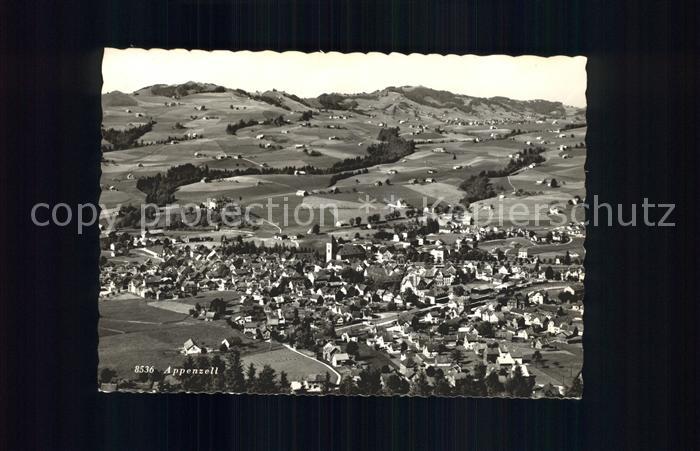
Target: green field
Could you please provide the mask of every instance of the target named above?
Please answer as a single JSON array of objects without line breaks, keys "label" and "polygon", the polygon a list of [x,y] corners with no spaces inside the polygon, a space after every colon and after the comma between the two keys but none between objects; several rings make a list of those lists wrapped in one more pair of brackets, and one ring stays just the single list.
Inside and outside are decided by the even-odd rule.
[{"label": "green field", "polygon": [[[287,97],[281,98],[288,110],[232,92],[191,94],[178,100],[179,106],[164,106],[173,99],[154,95],[146,88],[131,97],[138,105],[129,107],[105,106],[103,123],[106,128],[122,128],[152,119],[158,123],[140,139],[152,141],[194,133],[205,137],[172,144],[160,144],[104,153],[102,186],[115,186],[115,191],[103,191],[101,202],[109,208],[122,204],[143,202],[144,195],[135,188],[135,178],[164,172],[170,167],[187,163],[221,169],[238,169],[267,166],[274,167],[313,165],[322,169],[344,159],[365,155],[366,146],[376,141],[380,126],[399,126],[403,138],[420,140],[415,153],[395,163],[370,167],[368,173],[341,180],[336,185],[342,193],[323,197],[341,201],[339,220],[367,214],[348,207],[347,201],[357,203],[360,196],[369,195],[383,206],[392,195],[418,207],[442,197],[449,204],[456,204],[462,198],[458,186],[465,178],[484,170],[500,169],[507,163],[511,154],[525,147],[526,140],[538,144],[537,137],[547,142],[546,162],[534,169],[523,170],[506,180],[493,180],[494,185],[509,192],[515,189],[542,193],[538,198],[505,200],[505,204],[516,201],[529,205],[542,201],[565,203],[573,196],[585,194],[585,149],[566,150],[571,158],[563,159],[557,147],[562,144],[572,146],[585,140],[585,127],[569,130],[560,139],[551,124],[507,120],[492,129],[485,125],[444,125],[442,117],[463,115],[457,111],[445,111],[407,101],[396,93],[357,99],[359,107],[372,112],[372,116],[330,111],[317,113],[306,128],[299,122],[300,112],[309,108]],[[280,205],[269,220],[283,225],[283,203],[292,210],[302,202],[293,195],[299,189],[323,191],[328,189],[330,176],[310,176],[267,175],[238,177],[209,183],[199,182],[179,188],[176,195],[178,202],[202,202],[208,198],[225,195],[248,205],[271,199]],[[243,119],[260,121],[282,115],[290,122],[282,125],[256,125],[241,129],[234,135],[226,134],[226,125]],[[409,125],[420,125],[429,130],[440,125],[446,130],[445,134],[425,132],[414,136]],[[551,189],[535,184],[537,180],[553,177],[564,182],[558,189]],[[526,132],[508,139],[488,140],[490,133],[506,134],[517,128]],[[410,179],[434,178],[437,183],[408,185]],[[316,151],[319,156],[309,156],[297,145]],[[301,232],[303,228],[286,226],[289,233]],[[260,148],[265,144],[281,146],[281,150]],[[238,156],[242,158],[216,159],[220,155]],[[484,141],[477,144],[470,141],[477,135]],[[432,152],[440,146],[445,152]],[[195,110],[201,106],[207,107],[204,111]],[[384,186],[376,187],[375,182],[382,182]],[[561,119],[558,128],[567,122]]]},{"label": "green field", "polygon": [[264,348],[259,352],[248,354],[242,357],[243,364],[246,366],[252,363],[259,369],[266,365],[271,366],[278,374],[282,371],[286,372],[290,381],[301,380],[305,379],[310,375],[330,373],[332,382],[338,383],[339,381],[336,375],[325,366],[319,362],[300,355],[284,347],[273,348],[269,351]]},{"label": "green field", "polygon": [[549,351],[541,351],[543,359],[541,363],[527,365],[530,373],[536,375],[537,383],[542,384],[551,383],[555,385],[570,385],[573,378],[577,376],[581,370],[583,365],[583,350],[580,344],[579,345],[557,344],[557,350]]},{"label": "green field", "polygon": [[130,378],[134,365],[153,365],[159,368],[165,368],[169,365],[179,365],[183,358],[179,351],[186,340],[192,338],[200,345],[217,350],[223,339],[236,336],[242,339],[241,353],[253,352],[260,348],[261,344],[250,339],[238,331],[231,328],[223,321],[206,322],[181,314],[147,305],[145,300],[137,298],[123,298],[100,301],[99,305],[100,317],[98,328],[100,336],[99,349],[100,368],[107,367],[115,369],[120,377]]},{"label": "green field", "polygon": [[[241,352],[243,361],[246,366],[253,362],[259,370],[264,365],[269,365],[278,373],[285,370],[291,380],[300,380],[312,374],[324,374],[329,369],[320,363],[291,351],[277,343],[266,343],[250,339],[239,331],[231,328],[223,321],[206,322],[167,310],[148,305],[144,299],[125,297],[100,302],[99,308],[101,317],[98,325],[100,337],[98,350],[101,368],[109,367],[117,371],[118,377],[128,379],[133,377],[133,370],[136,365],[152,365],[161,370],[171,366],[181,365],[185,358],[180,352],[182,344],[189,338],[194,339],[198,345],[205,346],[217,353],[220,342],[225,338],[238,337],[243,342],[237,349]],[[199,302],[204,304],[215,297],[227,298],[227,292],[212,292],[194,298],[177,300],[178,302],[191,303]],[[334,374],[332,380],[338,379]]]}]

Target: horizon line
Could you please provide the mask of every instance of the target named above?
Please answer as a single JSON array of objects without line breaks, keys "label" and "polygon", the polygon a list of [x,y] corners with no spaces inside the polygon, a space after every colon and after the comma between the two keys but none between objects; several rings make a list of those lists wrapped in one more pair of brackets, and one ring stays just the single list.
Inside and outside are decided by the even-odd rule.
[{"label": "horizon line", "polygon": [[[500,98],[522,102],[534,102],[538,101],[555,103],[559,103],[563,106],[581,109],[586,109],[588,105],[579,106],[567,104],[560,100],[549,100],[541,98],[531,98],[525,99],[499,95],[487,97],[476,96],[469,94],[455,92],[444,89],[437,89],[420,84],[416,85],[387,86],[381,89],[377,89],[372,91],[346,92],[333,91],[329,92],[323,92],[314,97],[303,97],[286,90],[274,88],[269,88],[265,90],[259,90],[251,91],[240,88],[234,88],[216,83],[201,81],[190,80],[180,83],[158,83],[147,85],[133,91],[129,92],[118,90],[102,92],[101,95],[104,95],[116,92],[129,95],[155,86],[179,86],[191,83],[203,85],[213,85],[217,87],[222,87],[229,91],[235,91],[239,89],[247,93],[261,93],[270,91],[275,92],[279,92],[296,96],[303,100],[316,99],[322,95],[326,95],[335,94],[345,96],[350,96],[366,94],[371,94],[387,90],[391,88],[422,88],[440,92],[447,92],[454,95],[469,97],[476,99],[485,99],[490,100]],[[201,93],[212,93],[211,91]],[[437,106],[433,108],[443,108]]]},{"label": "horizon line", "polygon": [[302,98],[313,98],[325,93],[348,93],[373,92],[391,87],[410,86],[430,86],[434,89],[477,98],[502,97],[515,100],[545,100],[579,108],[587,105],[585,92],[587,87],[586,57],[561,55],[547,57],[531,55],[512,56],[506,55],[459,55],[383,53],[375,52],[361,53],[277,51],[176,50],[131,48],[127,49],[105,48],[102,63],[103,84],[101,93],[113,91],[132,92],[156,83],[175,85],[191,80],[209,80],[217,85],[239,87],[251,93],[274,89],[294,94]]}]

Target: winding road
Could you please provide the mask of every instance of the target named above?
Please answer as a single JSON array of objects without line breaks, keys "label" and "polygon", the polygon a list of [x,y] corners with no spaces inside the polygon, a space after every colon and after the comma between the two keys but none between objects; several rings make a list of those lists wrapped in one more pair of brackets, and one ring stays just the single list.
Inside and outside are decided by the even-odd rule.
[{"label": "winding road", "polygon": [[286,348],[291,351],[304,357],[315,362],[319,363],[324,366],[328,369],[335,375],[337,379],[334,384],[338,385],[343,377],[333,368],[329,365],[321,361],[311,357],[295,349],[287,344],[281,344]]},{"label": "winding road", "polygon": [[512,185],[511,177],[509,174],[507,177],[507,180],[509,184],[513,190],[513,192],[516,192],[517,190],[513,184]]}]

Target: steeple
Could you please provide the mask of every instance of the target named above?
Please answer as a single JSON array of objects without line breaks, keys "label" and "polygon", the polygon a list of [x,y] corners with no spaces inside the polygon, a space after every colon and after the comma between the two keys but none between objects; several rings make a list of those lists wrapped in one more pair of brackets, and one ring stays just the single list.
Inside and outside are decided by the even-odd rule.
[{"label": "steeple", "polygon": [[327,243],[326,244],[326,262],[329,262],[335,258],[335,255],[338,249],[338,246],[336,241],[333,235],[331,235],[331,241]]}]

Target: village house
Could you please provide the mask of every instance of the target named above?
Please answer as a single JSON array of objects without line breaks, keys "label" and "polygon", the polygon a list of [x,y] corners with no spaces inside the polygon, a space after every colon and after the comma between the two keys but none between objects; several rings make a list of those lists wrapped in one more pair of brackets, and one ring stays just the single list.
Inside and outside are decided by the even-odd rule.
[{"label": "village house", "polygon": [[192,339],[188,339],[183,345],[181,353],[187,355],[198,354],[202,353],[202,348],[195,344],[195,343]]}]

